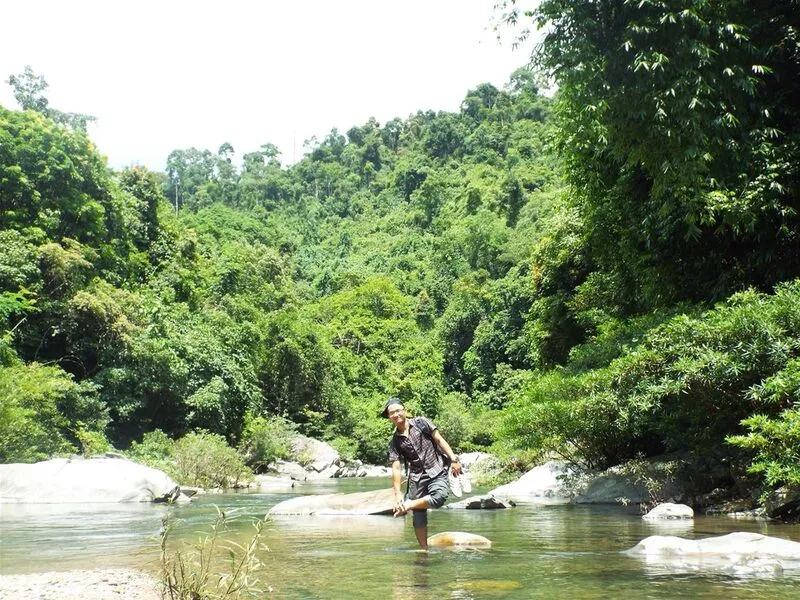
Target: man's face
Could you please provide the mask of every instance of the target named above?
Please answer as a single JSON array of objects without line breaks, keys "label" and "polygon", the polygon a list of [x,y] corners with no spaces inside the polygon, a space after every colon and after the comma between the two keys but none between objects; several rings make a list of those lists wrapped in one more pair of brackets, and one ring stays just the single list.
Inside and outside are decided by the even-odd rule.
[{"label": "man's face", "polygon": [[399,404],[391,404],[387,409],[387,411],[389,418],[393,423],[396,427],[402,424],[406,417],[405,411],[403,405]]}]

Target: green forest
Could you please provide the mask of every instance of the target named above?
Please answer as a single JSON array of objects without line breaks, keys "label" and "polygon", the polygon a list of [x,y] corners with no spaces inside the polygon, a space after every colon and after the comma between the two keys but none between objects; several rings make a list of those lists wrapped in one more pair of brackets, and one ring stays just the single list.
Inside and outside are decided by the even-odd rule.
[{"label": "green forest", "polygon": [[504,87],[475,82],[456,112],[425,111],[379,124],[375,119],[307,142],[303,159],[287,167],[271,142],[237,155],[233,147],[175,149],[160,173],[139,166],[111,170],[86,133],[91,116],[62,112],[48,105],[45,79],[30,69],[9,77],[19,107],[0,107],[0,462],[30,462],[77,452],[136,451],[184,438],[217,440],[257,470],[285,451],[285,436],[293,431],[328,441],[346,457],[383,465],[391,424],[376,415],[387,396],[397,396],[415,412],[432,417],[456,450],[490,450],[513,472],[557,456],[594,469],[665,454],[677,456],[699,492],[721,487],[752,494],[800,482],[800,12],[798,1],[543,0],[532,14],[504,2],[504,20],[544,28],[531,64],[510,74]]}]

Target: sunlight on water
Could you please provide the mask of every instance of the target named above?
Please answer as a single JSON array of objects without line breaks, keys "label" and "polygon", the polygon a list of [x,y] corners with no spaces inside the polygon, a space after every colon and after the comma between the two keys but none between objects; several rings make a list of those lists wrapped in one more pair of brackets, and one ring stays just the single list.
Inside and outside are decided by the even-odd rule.
[{"label": "sunlight on water", "polygon": [[[800,526],[735,521],[725,517],[699,517],[694,524],[665,529],[642,521],[637,511],[620,507],[560,506],[520,506],[514,509],[497,511],[435,511],[430,516],[431,534],[441,531],[467,531],[489,537],[495,545],[489,550],[434,550],[426,554],[417,551],[410,520],[387,517],[279,517],[267,524],[264,540],[270,550],[261,557],[267,566],[260,579],[271,586],[277,598],[378,598],[409,599],[438,598],[465,599],[490,598],[671,598],[676,597],[741,599],[750,598],[796,598],[800,583],[800,571],[787,571],[782,575],[739,576],[651,564],[619,553],[651,534],[703,537],[738,531],[752,531],[800,541]],[[218,507],[233,519],[225,538],[244,544],[252,534],[252,524],[278,502],[301,494],[364,491],[388,485],[386,480],[331,480],[320,483],[301,485],[289,494],[243,493],[201,497],[190,505],[168,508],[162,505],[135,504],[49,505],[4,505],[0,510],[0,572],[8,573],[72,568],[126,566],[155,570],[157,564],[159,531],[166,513],[175,526],[174,544],[190,543],[209,528]]]}]

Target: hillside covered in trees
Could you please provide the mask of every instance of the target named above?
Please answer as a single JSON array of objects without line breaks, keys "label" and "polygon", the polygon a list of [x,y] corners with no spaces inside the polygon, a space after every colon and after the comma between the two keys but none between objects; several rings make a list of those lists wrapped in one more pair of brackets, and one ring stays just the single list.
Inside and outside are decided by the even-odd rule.
[{"label": "hillside covered in trees", "polygon": [[[797,2],[785,0],[752,11],[752,3],[654,2],[544,0],[534,16],[550,28],[535,59],[537,72],[554,75],[559,90],[552,99],[539,93],[532,70],[518,69],[503,89],[484,83],[467,92],[458,113],[423,111],[382,124],[373,120],[307,143],[305,157],[287,168],[272,143],[238,157],[234,147],[175,149],[161,174],[135,165],[118,173],[109,169],[84,132],[90,117],[55,111],[46,102],[44,81],[31,71],[11,78],[21,110],[0,108],[0,462],[29,462],[60,453],[127,447],[157,429],[176,439],[198,430],[221,436],[259,467],[274,448],[268,442],[291,428],[332,442],[345,456],[383,463],[390,425],[375,414],[389,394],[434,419],[459,450],[492,449],[511,465],[525,466],[553,453],[595,468],[669,452],[678,456],[700,491],[722,486],[746,489],[800,483],[800,136],[800,55]],[[508,20],[525,18],[509,3]]]}]

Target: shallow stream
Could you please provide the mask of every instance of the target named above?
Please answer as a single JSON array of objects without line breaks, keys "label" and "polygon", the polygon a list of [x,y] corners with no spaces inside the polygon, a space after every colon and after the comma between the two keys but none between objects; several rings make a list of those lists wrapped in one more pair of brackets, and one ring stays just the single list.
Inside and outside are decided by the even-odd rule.
[{"label": "shallow stream", "polygon": [[[485,511],[438,510],[430,513],[430,534],[445,531],[467,531],[489,537],[495,545],[489,550],[417,552],[409,517],[279,517],[267,523],[262,539],[270,549],[259,556],[267,566],[260,579],[272,588],[274,598],[422,599],[535,598],[676,598],[774,599],[800,597],[800,572],[787,571],[781,575],[737,576],[726,572],[705,573],[686,568],[657,567],[620,553],[649,535],[662,534],[698,538],[738,531],[752,531],[800,542],[800,526],[734,520],[727,517],[698,517],[693,525],[667,529],[643,522],[637,509],[611,506],[519,506],[511,510]],[[174,525],[174,544],[195,540],[210,527],[218,508],[234,518],[225,538],[246,544],[253,532],[252,521],[262,517],[275,504],[296,495],[370,490],[389,486],[389,480],[359,479],[302,484],[289,493],[204,495],[189,505],[172,507],[143,504],[43,505],[3,505],[0,510],[0,574],[66,569],[129,566],[149,570],[157,569],[159,533],[165,514]]]}]

